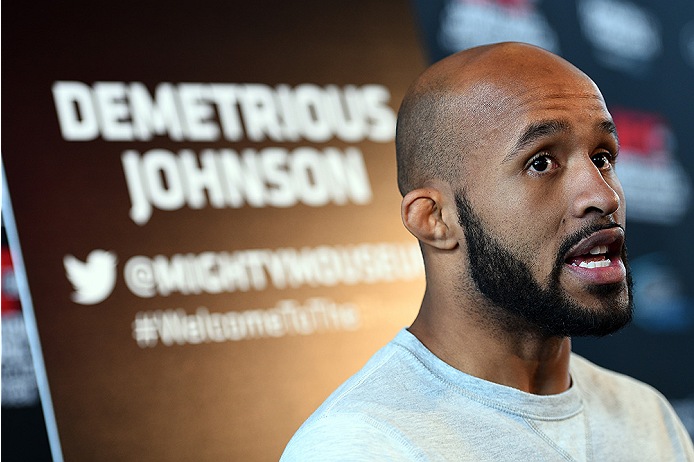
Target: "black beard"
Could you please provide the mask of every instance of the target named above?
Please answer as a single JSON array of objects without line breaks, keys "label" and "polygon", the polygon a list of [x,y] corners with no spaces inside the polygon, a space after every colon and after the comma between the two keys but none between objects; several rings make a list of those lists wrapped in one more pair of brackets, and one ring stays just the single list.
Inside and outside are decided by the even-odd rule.
[{"label": "black beard", "polygon": [[599,230],[619,226],[613,223],[594,224],[567,237],[561,245],[552,271],[545,282],[544,287],[532,277],[529,265],[489,234],[463,193],[457,193],[456,202],[460,225],[464,228],[471,277],[476,287],[500,311],[485,313],[497,326],[508,330],[531,329],[539,330],[542,335],[556,337],[591,336],[600,337],[616,332],[631,321],[633,310],[632,279],[627,260],[626,246],[623,247],[621,256],[626,269],[626,286],[628,301],[623,301],[621,295],[625,288],[623,283],[589,286],[588,290],[599,298],[599,307],[589,307],[581,305],[561,288],[559,279],[568,250],[584,238]]}]

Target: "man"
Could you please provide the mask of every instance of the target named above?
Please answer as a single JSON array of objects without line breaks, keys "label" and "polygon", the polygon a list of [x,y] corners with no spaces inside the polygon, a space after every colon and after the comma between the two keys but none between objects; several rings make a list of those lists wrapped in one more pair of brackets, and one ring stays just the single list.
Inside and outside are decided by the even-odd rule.
[{"label": "man", "polygon": [[420,240],[428,284],[416,321],[376,354],[363,369],[340,387],[299,430],[285,450],[282,460],[413,460],[528,461],[533,460],[658,461],[694,460],[693,443],[667,401],[649,386],[600,368],[571,353],[571,336],[604,336],[620,329],[631,320],[632,294],[624,239],[625,199],[614,169],[618,153],[618,136],[599,89],[585,74],[564,60],[540,48],[520,43],[505,43],[469,49],[440,61],[422,74],[408,90],[399,113],[396,142],[403,223]]}]

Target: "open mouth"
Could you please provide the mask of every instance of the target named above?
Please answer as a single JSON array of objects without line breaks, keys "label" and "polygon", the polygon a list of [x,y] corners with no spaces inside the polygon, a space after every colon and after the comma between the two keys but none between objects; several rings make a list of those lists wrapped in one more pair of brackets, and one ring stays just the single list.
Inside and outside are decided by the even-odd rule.
[{"label": "open mouth", "polygon": [[599,268],[611,266],[613,259],[618,258],[618,252],[614,251],[611,251],[610,246],[606,245],[597,245],[590,249],[587,253],[570,257],[566,259],[566,263],[573,266],[592,269],[593,268]]},{"label": "open mouth", "polygon": [[573,274],[586,282],[600,284],[619,282],[625,277],[625,268],[621,256],[624,243],[624,230],[618,227],[601,230],[582,240],[570,249],[564,261],[565,267]]}]

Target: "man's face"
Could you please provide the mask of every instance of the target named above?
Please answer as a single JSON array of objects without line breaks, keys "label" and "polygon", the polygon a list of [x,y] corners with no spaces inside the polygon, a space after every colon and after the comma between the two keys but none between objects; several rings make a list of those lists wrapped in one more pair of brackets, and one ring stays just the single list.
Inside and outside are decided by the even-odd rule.
[{"label": "man's face", "polygon": [[[621,258],[626,268],[626,279],[630,296],[626,304],[621,299],[622,285],[618,283],[588,286],[586,290],[593,292],[598,300],[598,306],[590,307],[583,306],[570,297],[562,287],[559,279],[568,250],[584,239],[603,229],[614,229],[618,224],[591,225],[565,238],[557,255],[553,269],[544,282],[536,281],[532,275],[525,258],[516,255],[514,250],[499,242],[489,234],[462,192],[456,195],[456,203],[461,225],[465,234],[470,274],[477,288],[497,307],[512,315],[540,328],[543,334],[557,337],[590,335],[601,336],[615,332],[627,324],[632,318],[631,281],[625,246],[621,252]],[[498,313],[487,313],[495,322],[506,328],[515,328],[519,326],[513,316],[503,315],[498,317]]]},{"label": "man's face", "polygon": [[536,73],[522,72],[514,84],[498,84],[493,90],[494,101],[502,101],[486,111],[486,124],[473,148],[465,156],[462,191],[456,198],[461,225],[464,231],[471,277],[480,291],[496,305],[525,318],[548,334],[559,336],[608,334],[627,323],[631,316],[631,294],[623,230],[625,219],[624,195],[614,170],[618,146],[612,120],[597,89],[591,81],[575,72],[538,66]]}]

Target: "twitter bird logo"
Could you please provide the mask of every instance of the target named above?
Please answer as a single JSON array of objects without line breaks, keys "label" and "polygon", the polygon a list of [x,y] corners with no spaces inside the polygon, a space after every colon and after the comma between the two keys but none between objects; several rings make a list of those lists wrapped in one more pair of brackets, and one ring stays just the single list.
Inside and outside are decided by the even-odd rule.
[{"label": "twitter bird logo", "polygon": [[63,262],[66,272],[66,276],[75,289],[71,296],[74,302],[84,305],[93,305],[104,301],[113,291],[116,281],[116,270],[117,258],[115,253],[97,249],[89,253],[84,263],[72,255],[65,255]]}]

